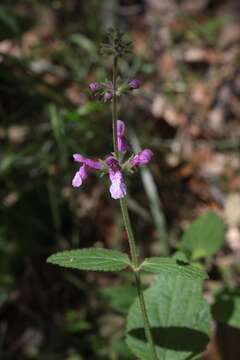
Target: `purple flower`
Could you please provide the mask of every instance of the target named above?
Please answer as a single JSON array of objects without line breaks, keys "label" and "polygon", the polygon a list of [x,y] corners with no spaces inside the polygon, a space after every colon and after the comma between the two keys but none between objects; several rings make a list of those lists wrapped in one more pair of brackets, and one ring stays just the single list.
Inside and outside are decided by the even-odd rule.
[{"label": "purple flower", "polygon": [[98,170],[102,167],[101,166],[100,162],[86,158],[80,154],[74,154],[73,157],[75,161],[80,163],[81,164],[82,164],[80,168],[75,174],[72,181],[72,186],[75,187],[79,187],[82,185],[83,181],[87,179],[88,175],[88,171],[91,169]]},{"label": "purple flower", "polygon": [[141,151],[130,160],[130,163],[134,166],[136,166],[145,165],[149,163],[153,155],[153,152],[149,149],[145,149]]},{"label": "purple flower", "polygon": [[111,100],[113,96],[112,92],[108,91],[104,93],[103,98],[104,102],[107,102]]},{"label": "purple flower", "polygon": [[89,89],[90,89],[92,93],[94,93],[98,90],[99,90],[101,86],[100,83],[97,82],[93,82],[89,84]]},{"label": "purple flower", "polygon": [[109,177],[111,182],[110,191],[111,195],[113,199],[118,199],[123,198],[126,194],[126,184],[125,184],[123,175],[118,160],[112,156],[109,156],[105,161],[106,164],[109,168]]},{"label": "purple flower", "polygon": [[120,120],[117,120],[117,137],[118,151],[120,152],[124,152],[128,150],[128,146],[127,141],[125,135],[125,130],[126,128],[124,122]]},{"label": "purple flower", "polygon": [[130,81],[129,84],[130,89],[135,90],[135,89],[139,89],[141,84],[139,80],[138,79],[134,79]]}]

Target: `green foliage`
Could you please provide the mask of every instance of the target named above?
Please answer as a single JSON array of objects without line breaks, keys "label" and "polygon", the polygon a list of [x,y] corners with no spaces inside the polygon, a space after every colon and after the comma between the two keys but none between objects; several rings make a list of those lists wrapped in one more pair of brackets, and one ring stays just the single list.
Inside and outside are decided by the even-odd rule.
[{"label": "green foliage", "polygon": [[17,37],[21,35],[31,27],[32,23],[28,17],[20,15],[11,10],[13,9],[0,5],[0,40],[9,39]]},{"label": "green foliage", "polygon": [[153,257],[149,258],[146,258],[141,265],[141,270],[152,273],[166,273],[172,275],[178,275],[184,278],[195,279],[203,279],[207,277],[206,273],[197,266],[189,264],[188,262],[173,258],[165,257]]},{"label": "green foliage", "polygon": [[224,225],[221,219],[217,215],[210,211],[208,211],[202,215],[195,221],[191,225],[184,233],[180,246],[180,249],[190,255],[191,259],[196,260],[202,257],[206,257],[211,256],[219,250],[223,244],[224,240]]},{"label": "green foliage", "polygon": [[236,328],[240,328],[240,290],[234,290],[226,288],[222,289],[216,293],[215,297],[215,301],[213,305],[212,306],[212,314],[215,320]]},{"label": "green foliage", "polygon": [[69,38],[70,41],[74,44],[83,49],[87,52],[94,57],[98,58],[98,50],[95,43],[90,39],[83,35],[84,34],[72,34]]},{"label": "green foliage", "polygon": [[202,23],[202,24],[195,21],[192,22],[192,26],[188,33],[187,32],[187,37],[191,40],[201,40],[209,44],[210,45],[214,45],[216,42],[219,36],[221,30],[223,29],[227,22],[228,18],[224,16],[220,16],[213,19],[210,19]]},{"label": "green foliage", "polygon": [[112,342],[111,347],[112,348],[114,352],[118,354],[117,356],[119,356],[116,358],[123,360],[132,360],[132,354],[129,349],[125,341],[121,340],[117,340]]},{"label": "green foliage", "polygon": [[[209,338],[211,321],[210,310],[208,305],[202,296],[202,279],[188,279],[176,274],[161,274],[155,280],[149,289],[144,292],[147,310],[157,352],[158,358],[166,360],[176,360],[197,359],[206,348]],[[142,318],[137,299],[130,310],[128,319],[127,330],[127,342],[134,355],[143,360],[151,360],[151,356],[149,352],[145,337]]]},{"label": "green foliage", "polygon": [[174,42],[178,43],[179,41],[183,41],[190,42],[198,44],[198,43],[202,43],[206,44],[210,46],[214,46],[218,40],[221,32],[229,20],[228,16],[219,16],[205,20],[201,21],[196,21],[196,18],[185,14],[179,14],[178,19],[180,26],[173,27],[171,35]]},{"label": "green foliage", "polygon": [[86,320],[85,320],[83,316],[80,317],[78,312],[77,311],[69,310],[66,314],[66,323],[65,328],[68,332],[75,333],[81,332],[83,331],[90,330],[91,328],[91,324]]},{"label": "green foliage", "polygon": [[127,314],[128,311],[134,300],[137,295],[136,289],[132,286],[124,285],[120,285],[116,286],[112,286],[101,289],[100,288],[100,293],[104,300],[106,300],[112,307],[112,308],[118,312],[122,313]]},{"label": "green foliage", "polygon": [[91,248],[83,249],[65,251],[61,252],[51,255],[47,260],[47,262],[58,265],[64,267],[76,269],[80,270],[95,271],[119,271],[124,269],[130,265],[130,260],[127,255],[122,253],[118,251],[105,249]]}]

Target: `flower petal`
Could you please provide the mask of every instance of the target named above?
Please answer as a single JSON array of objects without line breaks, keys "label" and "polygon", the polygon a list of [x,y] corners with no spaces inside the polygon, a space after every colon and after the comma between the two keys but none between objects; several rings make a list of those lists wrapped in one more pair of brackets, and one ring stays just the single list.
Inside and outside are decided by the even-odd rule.
[{"label": "flower petal", "polygon": [[77,172],[76,172],[72,180],[72,186],[75,187],[80,187],[82,184],[82,179],[79,171]]},{"label": "flower petal", "polygon": [[91,160],[93,159],[87,159],[87,157],[84,161],[84,165],[85,164],[89,167],[93,169],[99,170],[101,167],[101,165],[99,161]]},{"label": "flower petal", "polygon": [[117,120],[117,135],[119,136],[123,136],[125,132],[125,123],[121,120]]},{"label": "flower petal", "polygon": [[121,120],[117,120],[117,135],[118,151],[123,152],[127,151],[128,149],[128,144],[125,135],[125,131],[126,127],[123,121]]},{"label": "flower petal", "polygon": [[87,159],[85,157],[80,154],[76,154],[78,153],[74,154],[73,155],[74,161],[82,163],[85,163],[83,162]]},{"label": "flower petal", "polygon": [[145,165],[149,163],[153,155],[153,152],[149,149],[145,149],[141,151],[136,155],[134,156],[130,162],[133,166],[136,166]]},{"label": "flower petal", "polygon": [[79,174],[82,180],[82,181],[86,179],[87,179],[88,175],[87,170],[87,168],[85,164],[84,164],[80,167],[79,172]]},{"label": "flower petal", "polygon": [[84,164],[93,169],[99,170],[101,167],[101,165],[99,161],[96,161],[85,157],[80,154],[73,154],[73,156],[74,160],[83,164]]},{"label": "flower petal", "polygon": [[126,194],[126,185],[124,181],[123,174],[122,175],[121,171],[113,172],[111,169],[109,172],[110,179],[112,183],[109,190],[113,199],[118,199],[123,198]]},{"label": "flower petal", "polygon": [[120,168],[120,166],[118,160],[113,156],[108,156],[106,160],[105,161],[106,164],[109,168],[111,170],[114,172],[118,171]]}]

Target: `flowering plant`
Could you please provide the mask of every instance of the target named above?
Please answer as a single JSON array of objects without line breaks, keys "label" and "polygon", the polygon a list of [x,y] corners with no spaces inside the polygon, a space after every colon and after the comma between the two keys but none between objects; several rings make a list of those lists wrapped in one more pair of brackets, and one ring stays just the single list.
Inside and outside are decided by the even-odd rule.
[{"label": "flowering plant", "polygon": [[[129,243],[129,255],[116,250],[97,248],[80,249],[60,252],[49,257],[47,262],[70,268],[92,271],[121,271],[125,269],[132,271],[137,294],[137,298],[129,311],[127,325],[127,342],[132,352],[140,359],[153,360],[172,360],[197,359],[205,349],[208,342],[210,327],[210,311],[208,305],[202,296],[202,285],[206,275],[205,271],[193,262],[194,259],[188,256],[191,252],[191,242],[199,228],[203,229],[209,220],[219,228],[219,219],[211,213],[201,222],[201,226],[195,226],[193,232],[191,228],[182,242],[182,252],[177,252],[171,257],[150,257],[143,260],[139,258],[137,246],[128,210],[128,191],[125,179],[139,168],[149,164],[153,156],[153,152],[149,149],[143,149],[136,154],[132,153],[131,148],[128,142],[125,122],[118,119],[118,99],[125,94],[129,94],[140,87],[140,81],[136,79],[121,82],[118,77],[118,63],[131,49],[130,43],[124,39],[123,33],[113,30],[108,33],[107,40],[103,47],[102,53],[113,56],[113,73],[112,80],[106,83],[92,82],[89,86],[90,92],[104,101],[110,103],[112,108],[112,122],[113,150],[102,159],[91,159],[79,154],[74,154],[73,159],[81,165],[72,178],[72,186],[77,188],[81,186],[92,170],[108,175],[110,185],[109,190],[112,198],[119,201],[123,220]],[[156,274],[156,278],[147,290],[143,291],[142,278],[145,273]]]}]

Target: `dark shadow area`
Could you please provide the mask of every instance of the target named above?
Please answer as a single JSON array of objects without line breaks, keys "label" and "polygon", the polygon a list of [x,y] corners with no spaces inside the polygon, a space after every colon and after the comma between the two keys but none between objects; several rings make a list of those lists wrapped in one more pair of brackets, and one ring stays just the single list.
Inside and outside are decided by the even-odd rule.
[{"label": "dark shadow area", "polygon": [[217,326],[216,336],[217,344],[221,354],[221,358],[224,360],[239,360],[240,358],[240,329],[238,329],[234,328],[222,323],[218,323]]},{"label": "dark shadow area", "polygon": [[238,360],[240,357],[240,349],[239,345],[240,339],[240,330],[233,326],[236,322],[236,315],[238,311],[236,302],[237,302],[240,296],[239,290],[224,289],[216,295],[215,303],[213,305],[211,310],[213,317],[217,322],[216,338],[219,349],[223,360],[227,359]]},{"label": "dark shadow area", "polygon": [[235,291],[229,290],[225,290],[216,296],[216,300],[211,309],[212,313],[214,319],[223,323],[228,323],[229,319],[230,319],[234,312],[234,296],[238,295],[240,294]]},{"label": "dark shadow area", "polygon": [[[189,359],[201,352],[206,348],[209,338],[207,335],[200,331],[184,327],[177,327],[172,326],[168,327],[162,327],[152,328],[153,335],[155,343],[158,347],[165,349],[173,350],[181,352],[191,352]],[[134,337],[141,341],[145,341],[145,336],[143,328],[139,328],[132,330],[128,333]]]}]

